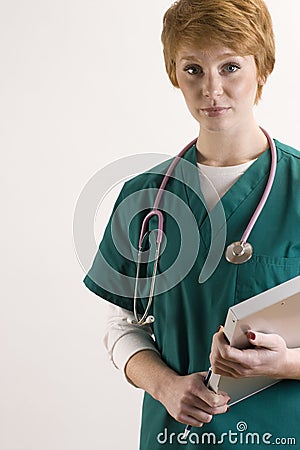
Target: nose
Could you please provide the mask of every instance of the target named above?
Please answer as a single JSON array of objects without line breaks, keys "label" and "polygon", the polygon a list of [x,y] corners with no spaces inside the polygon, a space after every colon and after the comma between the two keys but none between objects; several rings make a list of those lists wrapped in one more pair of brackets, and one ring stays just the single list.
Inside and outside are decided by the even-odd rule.
[{"label": "nose", "polygon": [[203,81],[203,85],[202,89],[203,93],[203,96],[213,99],[219,97],[223,94],[223,90],[222,81],[219,75],[212,74],[208,74],[204,77]]}]

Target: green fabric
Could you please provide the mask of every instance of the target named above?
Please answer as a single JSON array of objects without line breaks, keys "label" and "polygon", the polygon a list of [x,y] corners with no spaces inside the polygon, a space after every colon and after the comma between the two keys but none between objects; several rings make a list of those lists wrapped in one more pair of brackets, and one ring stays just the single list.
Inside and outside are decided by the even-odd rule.
[{"label": "green fabric", "polygon": [[[219,325],[223,324],[229,307],[300,274],[300,153],[275,140],[278,154],[277,172],[270,196],[249,238],[254,250],[253,258],[243,265],[234,265],[227,262],[223,255],[213,275],[204,283],[200,284],[198,278],[209,251],[211,236],[211,220],[220,221],[218,238],[225,229],[219,204],[209,216],[202,201],[196,164],[196,150],[193,146],[184,157],[184,161],[177,166],[174,176],[181,179],[171,179],[167,186],[166,200],[162,200],[161,208],[166,210],[164,228],[168,240],[158,265],[160,277],[157,287],[159,294],[155,297],[152,310],[155,320],[153,327],[157,346],[167,364],[182,375],[207,370],[212,337]],[[200,429],[193,428],[188,440],[182,443],[183,426],[170,417],[163,406],[146,394],[144,398],[140,450],[182,448],[191,449],[198,446],[204,449],[221,448],[252,449],[275,443],[275,438],[297,438],[297,444],[292,447],[300,449],[300,382],[286,380],[232,407],[228,413],[214,417],[211,423]],[[113,232],[111,219],[91,269],[84,282],[93,292],[111,302],[131,310],[133,306],[132,297],[136,267],[135,256],[141,222],[154,200],[156,192],[146,188],[158,188],[169,161],[149,173],[141,175],[126,183],[115,206]],[[240,239],[264,191],[270,168],[270,151],[262,154],[222,198],[227,228],[226,245]],[[164,272],[176,262],[176,254],[181,252],[177,285],[171,275],[164,278]],[[115,234],[127,248],[126,258],[116,249],[112,238]],[[142,281],[140,296],[145,307],[145,298],[149,283]],[[138,214],[131,217],[130,207],[119,210],[118,206],[125,200]],[[150,276],[152,268],[152,264],[142,266],[142,277]],[[108,269],[105,261],[115,268],[115,273]],[[150,227],[155,230],[156,224],[154,218]],[[245,423],[248,429],[243,432],[241,423]],[[129,247],[128,232],[132,243]],[[128,276],[121,279],[119,273]],[[181,247],[183,240],[185,246],[182,252]],[[177,219],[183,223],[178,226]],[[190,271],[184,273],[186,266]]]}]

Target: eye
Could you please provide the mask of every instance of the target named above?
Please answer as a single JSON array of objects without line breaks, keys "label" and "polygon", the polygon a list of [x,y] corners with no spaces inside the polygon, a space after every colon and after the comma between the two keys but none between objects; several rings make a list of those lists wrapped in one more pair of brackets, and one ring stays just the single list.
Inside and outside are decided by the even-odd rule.
[{"label": "eye", "polygon": [[187,66],[184,69],[184,71],[191,75],[198,75],[202,73],[202,69],[201,67],[197,65],[192,64]]},{"label": "eye", "polygon": [[240,67],[238,64],[234,63],[228,63],[230,64],[226,64],[223,69],[226,72],[230,73],[234,73],[241,68]]}]

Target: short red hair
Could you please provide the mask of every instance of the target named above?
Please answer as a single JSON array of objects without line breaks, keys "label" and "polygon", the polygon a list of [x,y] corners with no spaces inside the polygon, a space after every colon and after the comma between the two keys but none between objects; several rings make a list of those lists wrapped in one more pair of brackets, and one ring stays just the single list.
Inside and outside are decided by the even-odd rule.
[{"label": "short red hair", "polygon": [[[275,62],[275,47],[272,20],[264,0],[178,0],[164,13],[162,39],[166,69],[173,86],[178,87],[176,75],[176,54],[180,47],[187,45],[203,47],[213,44],[221,44],[231,49],[242,56],[250,55],[254,56],[257,68],[258,78],[264,83],[273,70]],[[258,84],[255,104],[261,97],[263,85]]]}]

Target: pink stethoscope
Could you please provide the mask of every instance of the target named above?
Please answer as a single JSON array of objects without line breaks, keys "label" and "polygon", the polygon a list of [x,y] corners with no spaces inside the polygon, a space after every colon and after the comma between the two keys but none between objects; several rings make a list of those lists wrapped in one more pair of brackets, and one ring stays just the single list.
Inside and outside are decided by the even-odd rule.
[{"label": "pink stethoscope", "polygon": [[[137,265],[134,294],[134,320],[127,320],[131,323],[139,326],[149,324],[154,322],[154,317],[148,314],[153,301],[156,277],[161,244],[163,236],[163,213],[158,208],[166,186],[176,166],[184,154],[196,143],[197,139],[194,139],[173,159],[162,181],[157,193],[152,210],[147,214],[143,220],[139,237],[138,250]],[[275,144],[273,140],[265,130],[261,128],[267,139],[270,147],[271,155],[271,167],[266,187],[262,196],[240,240],[229,245],[225,252],[225,257],[228,262],[234,264],[241,264],[246,262],[252,257],[253,251],[251,244],[247,242],[250,234],[255,224],[261,213],[270,193],[275,177],[277,162],[277,156]],[[142,250],[143,241],[147,233],[147,229],[149,222],[153,216],[157,216],[158,223],[154,263],[147,306],[142,317],[138,318],[137,307],[138,289]]]}]

